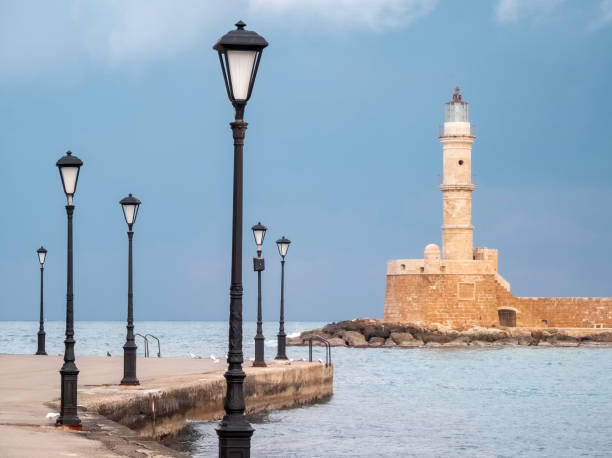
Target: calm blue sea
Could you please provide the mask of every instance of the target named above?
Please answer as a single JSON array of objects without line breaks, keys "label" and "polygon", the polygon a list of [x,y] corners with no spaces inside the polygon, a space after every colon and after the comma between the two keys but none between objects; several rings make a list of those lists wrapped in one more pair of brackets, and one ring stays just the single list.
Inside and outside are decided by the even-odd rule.
[{"label": "calm blue sea", "polygon": [[[252,457],[581,457],[611,457],[612,451],[612,348],[552,348],[505,347],[493,349],[331,349],[335,368],[334,396],[327,402],[302,408],[270,412],[250,418],[256,430],[252,443]],[[137,332],[155,334],[162,341],[162,356],[210,355],[223,356],[227,349],[227,324],[219,322],[137,322]],[[121,354],[125,331],[124,322],[78,322],[76,326],[77,354]],[[0,353],[35,353],[38,324],[34,322],[0,322]],[[198,457],[217,456],[216,422],[193,422],[174,445]],[[63,322],[46,323],[48,353],[63,353]],[[275,355],[276,323],[267,323],[264,328],[269,356]],[[245,357],[252,357],[255,323],[245,323]],[[285,325],[288,334],[318,327],[323,323],[291,323]],[[288,355],[295,360],[307,356],[307,348],[288,347]],[[319,348],[315,356],[323,358],[323,350]]]}]

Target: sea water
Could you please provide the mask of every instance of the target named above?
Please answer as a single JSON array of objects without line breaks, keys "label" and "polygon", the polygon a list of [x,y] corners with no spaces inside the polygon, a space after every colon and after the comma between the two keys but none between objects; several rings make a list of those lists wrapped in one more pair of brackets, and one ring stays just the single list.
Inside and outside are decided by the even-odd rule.
[{"label": "sea water", "polygon": [[[249,417],[256,431],[251,441],[253,457],[544,457],[612,457],[612,348],[568,348],[500,347],[471,349],[422,348],[406,349],[371,348],[367,349],[333,348],[334,394],[328,401],[305,407],[269,412]],[[136,331],[142,334],[150,333],[161,339],[161,356],[224,356],[227,350],[228,323],[214,322],[136,322]],[[75,326],[77,362],[79,354],[121,355],[125,336],[125,322],[77,322]],[[192,422],[172,445],[197,457],[217,456],[218,439],[215,430],[218,422]],[[35,353],[38,324],[33,322],[0,322],[0,353]],[[45,324],[48,354],[63,353],[64,322],[50,322]],[[266,358],[275,356],[278,323],[265,323]],[[244,347],[246,360],[254,355],[253,342],[256,323],[244,323]],[[286,323],[288,335],[323,325],[321,323]],[[307,358],[307,347],[287,347],[287,355],[294,359]],[[314,359],[324,359],[323,348],[314,348]],[[157,345],[149,347],[151,356],[157,355]],[[142,342],[139,338],[139,355],[142,351]]]}]

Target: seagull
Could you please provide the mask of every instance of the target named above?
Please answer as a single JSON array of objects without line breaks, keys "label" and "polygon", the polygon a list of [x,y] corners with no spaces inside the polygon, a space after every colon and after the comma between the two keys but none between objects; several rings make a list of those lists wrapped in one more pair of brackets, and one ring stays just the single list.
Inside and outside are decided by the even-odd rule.
[{"label": "seagull", "polygon": [[319,364],[320,363],[322,363],[324,362],[320,359],[318,359]]},{"label": "seagull", "polygon": [[46,418],[48,419],[52,419],[58,417],[60,414],[56,412],[50,412],[46,414]]},{"label": "seagull", "polygon": [[215,356],[215,355],[211,353],[210,358],[213,362],[218,363],[219,361]]},{"label": "seagull", "polygon": [[111,356],[110,352],[107,351],[106,355],[107,357],[111,357]]},{"label": "seagull", "polygon": [[198,356],[190,352],[189,354],[190,358],[195,359],[201,359],[201,356]]}]

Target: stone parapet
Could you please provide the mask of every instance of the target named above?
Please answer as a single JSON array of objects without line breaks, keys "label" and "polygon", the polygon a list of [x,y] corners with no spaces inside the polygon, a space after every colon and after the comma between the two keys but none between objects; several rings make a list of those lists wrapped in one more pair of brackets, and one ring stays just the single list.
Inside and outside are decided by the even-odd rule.
[{"label": "stone parapet", "polygon": [[[445,274],[464,274],[468,275],[491,274],[497,273],[497,264],[492,260],[464,260],[440,259],[439,264],[439,271],[434,273]],[[425,259],[400,259],[398,260],[389,260],[387,264],[387,275],[409,275],[425,273]],[[501,283],[507,283],[509,288],[509,283],[498,274]]]}]

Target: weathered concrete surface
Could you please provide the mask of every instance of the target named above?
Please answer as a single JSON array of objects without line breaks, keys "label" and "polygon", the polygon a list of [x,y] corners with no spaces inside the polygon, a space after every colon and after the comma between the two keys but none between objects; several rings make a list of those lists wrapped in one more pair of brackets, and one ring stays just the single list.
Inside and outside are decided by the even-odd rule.
[{"label": "weathered concrete surface", "polygon": [[[150,399],[156,399],[156,437],[177,430],[186,419],[215,419],[220,415],[225,388],[225,381],[222,375],[226,367],[224,361],[216,363],[208,359],[156,358],[138,358],[138,375],[142,385],[138,387],[117,387],[122,375],[123,361],[122,357],[76,357],[79,370],[79,414],[85,428],[80,433],[55,428],[55,418],[46,418],[47,413],[55,412],[60,391],[60,376],[58,372],[62,364],[61,356],[0,355],[0,457],[64,457],[167,456],[174,457],[183,455],[143,436],[152,432],[147,415],[152,413]],[[318,363],[293,362],[284,366],[281,362],[271,362],[269,368],[246,368],[247,410],[252,411],[284,407],[310,402],[331,395],[334,370]],[[98,410],[136,427],[141,426],[140,431],[136,432],[99,415]]]},{"label": "weathered concrete surface", "polygon": [[[157,378],[141,382],[138,387],[104,386],[82,388],[79,403],[88,409],[129,427],[143,436],[161,438],[178,432],[184,425],[186,420],[214,420],[223,417],[223,402],[226,384],[222,372],[216,372]],[[299,361],[270,361],[267,368],[246,367],[245,390],[247,413],[290,407],[312,403],[331,396],[333,383],[333,368],[320,363],[311,363]]]},{"label": "weathered concrete surface", "polygon": [[[584,345],[601,345],[612,346],[612,328],[549,328],[497,327],[487,328],[476,326],[465,329],[456,329],[437,323],[426,325],[410,323],[390,323],[368,318],[328,324],[322,328],[302,332],[300,336],[288,339],[287,345],[307,345],[311,335],[318,335],[328,340],[332,346],[362,347],[428,347],[439,346],[454,347],[514,345],[574,347]],[[313,345],[323,345],[318,341],[313,341]]]}]

